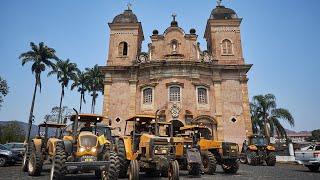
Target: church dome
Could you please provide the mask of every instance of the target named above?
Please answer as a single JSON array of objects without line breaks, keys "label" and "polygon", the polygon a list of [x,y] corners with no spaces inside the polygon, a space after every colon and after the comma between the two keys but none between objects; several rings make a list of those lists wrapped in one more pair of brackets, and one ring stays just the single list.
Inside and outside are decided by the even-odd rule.
[{"label": "church dome", "polygon": [[129,9],[125,10],[122,14],[117,15],[113,20],[112,23],[138,23],[138,19],[136,15],[133,13],[131,9]]},{"label": "church dome", "polygon": [[210,19],[219,19],[217,20],[226,19],[237,19],[238,17],[235,11],[229,8],[227,8],[223,6],[217,6],[216,8],[212,10],[210,17]]}]

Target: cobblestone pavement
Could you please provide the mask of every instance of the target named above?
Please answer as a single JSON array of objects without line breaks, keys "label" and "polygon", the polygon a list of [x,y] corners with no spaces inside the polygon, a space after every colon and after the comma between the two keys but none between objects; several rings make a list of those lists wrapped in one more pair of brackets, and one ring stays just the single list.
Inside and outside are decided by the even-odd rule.
[{"label": "cobblestone pavement", "polygon": [[[253,180],[267,179],[271,180],[275,179],[284,180],[288,179],[307,180],[320,180],[320,171],[315,173],[308,171],[308,169],[300,165],[288,164],[278,164],[274,167],[262,166],[255,166],[241,165],[238,173],[234,175],[230,175],[224,174],[221,168],[217,168],[217,172],[214,176],[204,175],[200,178],[194,177],[189,177],[186,171],[181,171],[180,179],[205,179],[207,180],[212,179],[216,180],[231,179],[238,179],[242,180],[246,179]],[[49,167],[45,167],[45,170],[40,177],[30,177],[25,173],[21,172],[19,164],[15,166],[5,167],[0,167],[0,180],[45,180],[49,179]],[[79,174],[77,175],[68,175],[67,180],[96,180],[93,174]],[[147,177],[142,174],[140,179],[160,179],[158,178],[153,178]],[[165,179],[167,178],[160,178]]]}]

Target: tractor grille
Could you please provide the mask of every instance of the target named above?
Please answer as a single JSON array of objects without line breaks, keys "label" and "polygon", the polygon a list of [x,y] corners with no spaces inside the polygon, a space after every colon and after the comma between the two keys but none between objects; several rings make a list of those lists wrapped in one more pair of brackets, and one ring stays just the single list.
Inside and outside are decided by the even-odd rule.
[{"label": "tractor grille", "polygon": [[223,151],[223,155],[226,156],[233,157],[237,157],[238,155],[238,145],[235,143],[223,142],[222,145]]},{"label": "tractor grille", "polygon": [[97,138],[96,136],[88,135],[84,135],[79,137],[80,143],[81,146],[84,147],[95,147],[97,144]]}]

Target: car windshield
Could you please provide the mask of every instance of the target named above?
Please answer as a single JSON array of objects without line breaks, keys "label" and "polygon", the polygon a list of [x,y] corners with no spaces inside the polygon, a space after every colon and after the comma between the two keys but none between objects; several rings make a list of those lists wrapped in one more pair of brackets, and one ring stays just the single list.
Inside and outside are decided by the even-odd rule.
[{"label": "car windshield", "polygon": [[14,148],[24,148],[24,144],[16,144],[15,143]]},{"label": "car windshield", "polygon": [[252,138],[252,144],[261,145],[266,145],[267,143],[265,138],[261,137],[256,137]]},{"label": "car windshield", "polygon": [[6,145],[1,145],[0,143],[0,150],[8,150],[10,149],[5,146]]}]

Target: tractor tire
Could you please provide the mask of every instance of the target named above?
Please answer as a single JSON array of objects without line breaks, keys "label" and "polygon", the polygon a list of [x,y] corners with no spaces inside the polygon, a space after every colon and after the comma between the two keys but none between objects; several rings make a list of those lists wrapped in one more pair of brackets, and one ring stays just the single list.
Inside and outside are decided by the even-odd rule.
[{"label": "tractor tire", "polygon": [[239,161],[241,162],[239,163],[246,164],[249,163],[247,161],[247,157],[245,153],[241,153],[240,156]]},{"label": "tractor tire", "polygon": [[56,153],[54,157],[53,156],[53,160],[51,168],[50,176],[50,180],[61,180],[64,178],[66,171],[65,163],[66,161],[66,154],[64,149],[63,142],[58,142],[56,146]]},{"label": "tractor tire", "polygon": [[169,166],[168,173],[168,179],[171,180],[179,180],[179,166],[178,161],[174,160],[176,161],[172,161]]},{"label": "tractor tire", "polygon": [[130,161],[127,160],[126,155],[125,146],[123,140],[119,140],[118,143],[118,157],[120,166],[119,171],[120,169],[119,176],[121,178],[126,178],[127,176],[128,167],[130,162]]},{"label": "tractor tire", "polygon": [[189,175],[195,176],[198,177],[200,176],[202,171],[201,168],[201,164],[193,163],[194,164],[190,164]]},{"label": "tractor tire", "polygon": [[211,175],[215,174],[216,170],[217,162],[214,155],[210,152],[206,152],[208,153],[202,153],[202,157],[203,169],[204,173],[207,174]]},{"label": "tractor tire", "polygon": [[27,146],[27,148],[26,148],[22,162],[22,166],[21,168],[23,172],[28,172],[28,160],[30,155],[31,143],[28,143]]},{"label": "tractor tire", "polygon": [[225,173],[230,174],[236,174],[239,168],[239,163],[235,160],[234,162],[226,164],[222,164],[222,168]]},{"label": "tractor tire", "polygon": [[247,160],[248,164],[254,166],[258,165],[259,162],[256,152],[248,152],[247,155]]},{"label": "tractor tire", "polygon": [[0,167],[3,167],[7,165],[7,158],[4,156],[0,156]]},{"label": "tractor tire", "polygon": [[111,151],[106,153],[108,153],[108,158],[105,159],[110,162],[109,167],[109,169],[105,169],[101,174],[101,179],[104,180],[118,180],[119,172],[119,167],[120,167],[117,155],[115,152]]},{"label": "tractor tire", "polygon": [[137,160],[131,160],[128,171],[129,173],[129,180],[139,180],[139,170],[140,172],[139,164]]},{"label": "tractor tire", "polygon": [[311,172],[315,172],[319,171],[319,167],[320,167],[319,165],[308,165],[310,166],[306,166]]},{"label": "tractor tire", "polygon": [[28,172],[29,176],[40,176],[40,175],[42,171],[43,164],[42,155],[40,152],[38,152],[34,146],[31,146],[30,155],[29,154],[28,168]]},{"label": "tractor tire", "polygon": [[276,156],[274,152],[270,152],[268,155],[267,159],[266,157],[266,162],[267,166],[275,166],[276,162]]}]

